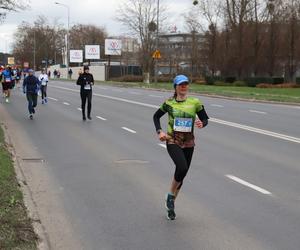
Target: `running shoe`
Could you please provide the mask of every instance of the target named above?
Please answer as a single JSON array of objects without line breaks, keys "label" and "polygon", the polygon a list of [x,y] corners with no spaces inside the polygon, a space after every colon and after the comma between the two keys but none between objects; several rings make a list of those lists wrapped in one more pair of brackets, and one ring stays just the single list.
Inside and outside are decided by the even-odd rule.
[{"label": "running shoe", "polygon": [[6,98],[5,101],[7,103],[9,103],[9,98]]},{"label": "running shoe", "polygon": [[33,121],[33,115],[31,113],[29,117],[31,121],[32,119]]},{"label": "running shoe", "polygon": [[170,220],[175,220],[176,218],[176,214],[174,210],[171,210],[167,211],[167,219]]},{"label": "running shoe", "polygon": [[45,98],[45,103],[47,103],[47,98]]},{"label": "running shoe", "polygon": [[36,109],[32,108],[32,113],[35,114],[35,110]]},{"label": "running shoe", "polygon": [[43,99],[42,102],[43,105],[45,103]]},{"label": "running shoe", "polygon": [[92,120],[91,116],[86,117],[90,120]]},{"label": "running shoe", "polygon": [[84,115],[82,119],[84,120],[82,121],[86,121],[86,117]]},{"label": "running shoe", "polygon": [[176,209],[175,208],[174,202],[175,200],[175,196],[169,193],[167,193],[166,196],[165,202],[165,206],[168,211]]}]

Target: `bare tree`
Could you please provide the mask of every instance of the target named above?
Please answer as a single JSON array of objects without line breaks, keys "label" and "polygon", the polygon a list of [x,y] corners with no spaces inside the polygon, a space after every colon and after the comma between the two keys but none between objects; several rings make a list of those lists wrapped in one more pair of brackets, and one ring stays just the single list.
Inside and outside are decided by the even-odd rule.
[{"label": "bare tree", "polygon": [[[89,25],[77,24],[72,27],[70,31],[70,42],[71,46],[70,47],[74,49],[84,49],[85,44],[86,45],[100,45],[104,46],[105,40],[108,36],[106,31],[105,28],[96,26],[97,25]],[[104,55],[104,51],[102,49],[101,51],[101,57],[105,56]]]},{"label": "bare tree", "polygon": [[3,20],[6,16],[7,12],[22,10],[23,9],[28,8],[28,0],[0,0],[0,20]]},{"label": "bare tree", "polygon": [[[156,20],[157,18],[157,7],[156,0],[128,0],[121,3],[118,10],[118,16],[116,19],[130,30],[130,31],[134,36],[138,37],[141,44],[141,62],[142,68],[144,73],[149,73],[153,68],[153,63],[152,54],[155,48],[155,32],[157,28]],[[164,8],[160,8],[160,14],[162,18],[160,18],[160,25],[163,18]]]},{"label": "bare tree", "polygon": [[41,16],[32,24],[27,23],[23,22],[18,28],[17,31],[14,35],[13,53],[17,60],[21,62],[29,62],[32,67],[36,61],[38,68],[46,66],[42,64],[42,61],[46,61],[46,64],[49,59],[56,61],[60,64],[62,57],[62,50],[64,42],[64,36],[66,31],[59,26],[50,25],[45,17]]}]

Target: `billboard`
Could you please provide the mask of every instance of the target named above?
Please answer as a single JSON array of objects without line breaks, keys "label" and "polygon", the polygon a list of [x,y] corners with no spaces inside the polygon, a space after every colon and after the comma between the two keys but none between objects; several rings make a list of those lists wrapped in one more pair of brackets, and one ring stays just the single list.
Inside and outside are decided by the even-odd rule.
[{"label": "billboard", "polygon": [[15,63],[15,61],[14,57],[8,57],[7,59],[8,63],[6,64],[10,65],[14,65]]},{"label": "billboard", "polygon": [[83,51],[81,50],[70,50],[70,62],[73,63],[82,63],[83,61]]},{"label": "billboard", "polygon": [[113,39],[105,39],[105,55],[121,55],[122,47],[122,42],[121,40]]},{"label": "billboard", "polygon": [[85,45],[85,59],[100,59],[100,45]]}]

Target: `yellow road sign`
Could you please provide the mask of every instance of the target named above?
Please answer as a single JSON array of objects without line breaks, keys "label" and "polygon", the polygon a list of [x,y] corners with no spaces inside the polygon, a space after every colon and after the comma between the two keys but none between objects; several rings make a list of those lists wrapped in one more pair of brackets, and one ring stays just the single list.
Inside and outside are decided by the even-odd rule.
[{"label": "yellow road sign", "polygon": [[159,50],[156,50],[152,55],[152,57],[156,59],[160,59],[161,58],[161,54]]}]

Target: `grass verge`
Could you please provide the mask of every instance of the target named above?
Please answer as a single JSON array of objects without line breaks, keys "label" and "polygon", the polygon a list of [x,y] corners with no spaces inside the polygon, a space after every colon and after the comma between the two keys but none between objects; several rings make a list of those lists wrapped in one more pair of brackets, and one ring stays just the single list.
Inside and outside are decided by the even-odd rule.
[{"label": "grass verge", "polygon": [[31,220],[28,218],[26,209],[23,202],[23,196],[16,178],[12,161],[11,156],[6,147],[4,140],[4,134],[2,129],[0,126],[0,249],[22,249],[26,250],[37,249],[37,236],[33,229]]},{"label": "grass verge", "polygon": [[[239,98],[251,100],[280,102],[289,103],[295,103],[300,104],[300,88],[265,88],[245,87],[223,86],[215,86],[205,85],[191,84],[190,89],[191,92],[200,94],[220,96],[234,98]],[[96,81],[97,84],[102,85],[108,85],[122,87],[150,88],[154,89],[171,90],[173,89],[173,85],[170,83],[153,83],[149,84],[130,82],[118,82],[108,81],[104,82]],[[64,80],[63,78],[59,80]]]}]

